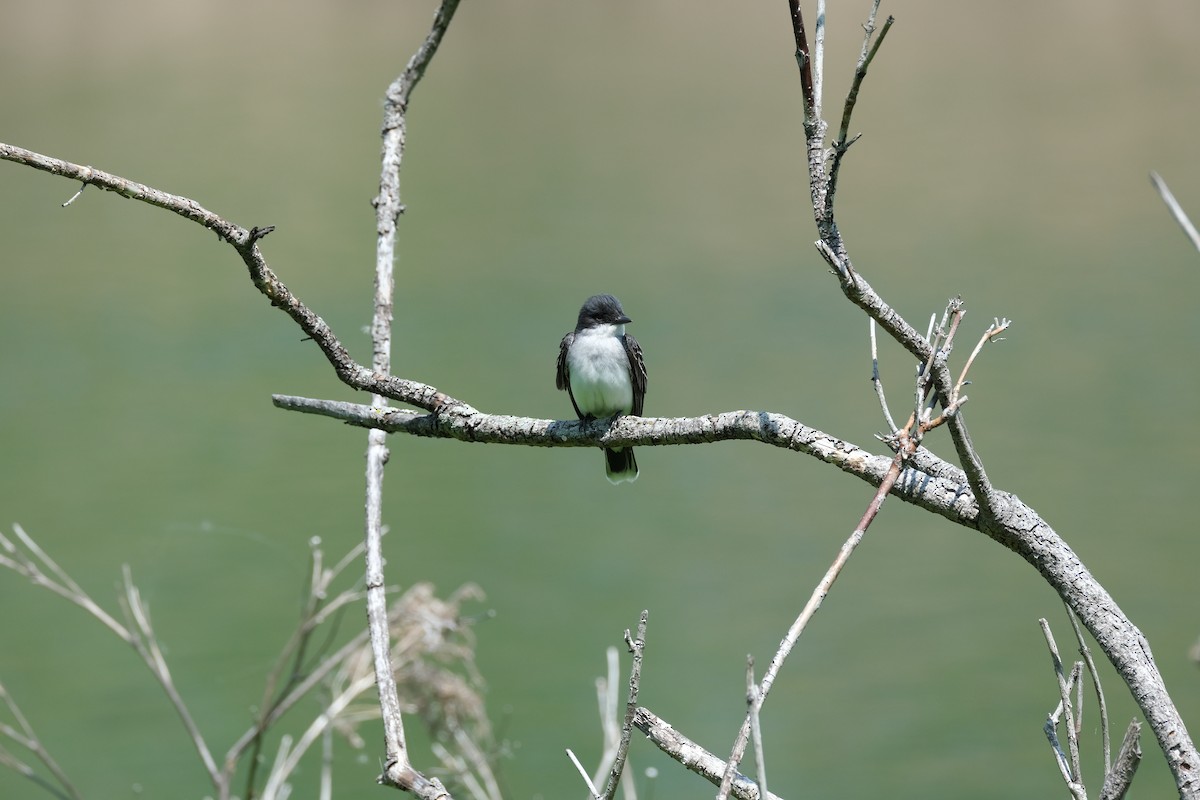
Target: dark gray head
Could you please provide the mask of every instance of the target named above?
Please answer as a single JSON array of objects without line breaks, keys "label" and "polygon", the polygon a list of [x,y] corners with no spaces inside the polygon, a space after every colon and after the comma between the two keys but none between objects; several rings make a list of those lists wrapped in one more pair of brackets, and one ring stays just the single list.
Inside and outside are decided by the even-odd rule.
[{"label": "dark gray head", "polygon": [[599,294],[588,298],[580,309],[576,328],[576,332],[602,324],[619,325],[632,322],[626,315],[619,301],[613,296],[609,294]]}]

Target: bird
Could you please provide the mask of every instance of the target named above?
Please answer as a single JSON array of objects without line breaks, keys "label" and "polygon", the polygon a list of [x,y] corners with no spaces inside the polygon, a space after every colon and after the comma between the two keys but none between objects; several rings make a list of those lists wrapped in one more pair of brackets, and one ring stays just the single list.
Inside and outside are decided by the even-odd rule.
[{"label": "bird", "polygon": [[[563,336],[557,360],[556,389],[567,391],[578,418],[585,421],[623,415],[641,416],[647,383],[647,374],[641,347],[633,336],[625,333],[625,325],[631,323],[617,298],[610,294],[597,294],[588,298],[580,308],[575,329]],[[612,484],[634,481],[640,475],[632,447],[605,449],[606,476]]]}]

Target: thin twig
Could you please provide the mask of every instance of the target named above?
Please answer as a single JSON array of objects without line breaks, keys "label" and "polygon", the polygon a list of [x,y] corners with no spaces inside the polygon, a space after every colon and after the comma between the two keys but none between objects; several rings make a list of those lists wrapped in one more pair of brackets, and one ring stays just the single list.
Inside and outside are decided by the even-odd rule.
[{"label": "thin twig", "polygon": [[875,32],[875,22],[881,0],[874,0],[866,22],[862,25],[865,33],[861,52],[845,102],[837,139],[833,145],[833,154],[829,172],[826,202],[832,207],[838,184],[838,179],[843,159],[850,146],[859,139],[859,135],[849,138],[849,127],[858,96],[869,67],[894,21],[894,17],[888,16],[872,45],[872,37]]},{"label": "thin twig", "polygon": [[[283,765],[286,761],[294,738],[286,734],[281,737],[274,761],[272,763],[269,775],[273,776],[281,773]],[[283,787],[275,785],[269,778],[262,795],[262,800],[279,800],[276,796]]]},{"label": "thin twig", "polygon": [[817,14],[814,35],[814,63],[813,67],[814,99],[814,115],[820,118],[823,114],[823,71],[825,34],[826,24],[826,0],[817,0]]},{"label": "thin twig", "polygon": [[[960,392],[968,384],[967,377],[970,369],[984,344],[991,341],[1002,341],[999,335],[1012,325],[1011,320],[996,318],[991,326],[984,333],[965,363],[958,380],[945,392],[946,400],[940,417],[927,421],[922,427],[925,433],[955,419],[960,409],[969,398]],[[948,372],[944,363],[937,365],[933,373],[934,380],[930,384],[931,388],[939,384],[946,384]],[[980,462],[971,447],[971,461],[979,463],[977,478],[982,486],[990,488]],[[930,397],[926,411],[931,412],[935,406],[936,393]],[[964,426],[960,435],[960,439],[966,435]],[[962,312],[955,317],[956,322],[961,319]],[[945,347],[950,348],[949,338]]]},{"label": "thin twig", "polygon": [[322,752],[319,782],[319,791],[318,800],[333,800],[333,783],[332,768],[334,753],[334,744],[333,727],[327,727],[322,735]]},{"label": "thin twig", "polygon": [[755,758],[756,780],[761,798],[769,793],[765,765],[765,756],[760,723],[759,702],[759,690],[754,677],[753,656],[747,656],[747,702],[751,716],[751,737]]},{"label": "thin twig", "polygon": [[1086,790],[1083,784],[1073,778],[1070,764],[1067,756],[1063,751],[1057,736],[1057,727],[1060,714],[1064,706],[1061,702],[1053,713],[1049,715],[1044,726],[1044,732],[1051,746],[1064,783],[1075,800],[1086,800]]},{"label": "thin twig", "polygon": [[[289,688],[301,679],[300,673],[305,645],[312,630],[307,624],[319,602],[321,594],[319,587],[322,555],[314,540],[310,540],[310,560],[309,581],[301,617],[301,622],[282,649],[266,679],[262,698],[257,713],[259,723],[257,735],[253,741],[243,792],[244,796],[253,800],[257,784],[258,770],[262,763],[261,754],[264,742],[263,737],[267,729],[265,721],[279,698],[286,694]],[[291,667],[288,677],[283,681],[283,673],[290,661]],[[230,772],[227,765],[226,775]],[[286,684],[279,688],[281,682]]]},{"label": "thin twig", "polygon": [[595,800],[600,800],[600,795],[591,778],[587,773],[582,764],[570,748],[566,748],[566,753],[587,785],[590,795]]},{"label": "thin twig", "polygon": [[863,25],[864,36],[861,50],[852,81],[845,100],[837,141],[835,148],[844,149],[847,145],[850,123],[860,90],[869,66],[895,18],[889,16],[879,36],[872,46],[872,38],[876,30],[875,23],[881,0],[874,0],[866,21]]},{"label": "thin twig", "polygon": [[[7,557],[0,556],[0,564],[23,575],[37,585],[47,589],[85,610],[126,643],[132,644],[132,633],[103,609],[54,561],[44,552],[19,524],[13,524],[14,534],[24,548],[33,555],[33,560],[20,550],[0,532],[0,548],[11,555]],[[45,566],[53,576],[45,574],[37,562]]]},{"label": "thin twig", "polygon": [[1200,252],[1200,234],[1172,193],[1165,182],[1157,173],[1152,171],[1149,177],[1173,216],[1195,248]]},{"label": "thin twig", "polygon": [[950,403],[956,403],[960,391],[967,384],[967,376],[976,358],[985,344],[994,341],[1003,341],[999,336],[1011,326],[1012,320],[996,318],[993,323],[983,334],[965,363],[954,387]]},{"label": "thin twig", "polygon": [[1044,732],[1052,748],[1056,763],[1060,770],[1061,777],[1069,787],[1073,781],[1069,759],[1063,750],[1057,736],[1057,728],[1063,705],[1060,700],[1054,711],[1047,715],[1047,719],[1044,725]]},{"label": "thin twig", "polygon": [[819,608],[854,551],[861,542],[867,529],[878,513],[890,489],[901,473],[905,457],[910,453],[909,445],[895,455],[887,475],[877,490],[854,531],[843,544],[834,560],[811,594],[808,601],[786,634],[763,676],[755,701],[749,709],[736,737],[717,796],[718,800],[723,800],[729,796],[734,775],[743,756],[748,742],[753,714],[759,712],[783,664],[811,619]]},{"label": "thin twig", "polygon": [[1097,698],[1099,711],[1101,718],[1101,725],[1103,746],[1104,768],[1106,776],[1112,769],[1111,759],[1110,726],[1107,707],[1103,690],[1096,667],[1089,648],[1084,637],[1078,618],[1074,611],[1064,602],[1065,609],[1079,645],[1079,651],[1087,667]]},{"label": "thin twig", "polygon": [[167,695],[180,718],[215,788],[219,791],[223,782],[223,777],[200,730],[174,683],[149,618],[149,612],[132,578],[131,569],[125,564],[122,569],[124,591],[123,602],[133,636],[133,644]]},{"label": "thin twig", "polygon": [[328,656],[312,671],[305,675],[304,680],[296,684],[287,695],[278,700],[264,718],[246,731],[230,748],[225,757],[224,764],[226,773],[232,773],[245,751],[260,734],[260,727],[269,727],[273,724],[322,681],[336,668],[340,666],[351,653],[361,649],[368,636],[368,630],[363,630],[334,653]]},{"label": "thin twig", "polygon": [[351,702],[368,690],[374,681],[374,676],[366,675],[346,686],[336,697],[329,701],[300,737],[291,742],[285,753],[282,748],[273,765],[262,794],[262,800],[275,800],[288,779],[297,768],[300,761],[310,748],[319,741],[324,733]]},{"label": "thin twig", "polygon": [[887,403],[879,371],[879,366],[876,331],[876,324],[874,319],[869,319],[869,326],[872,368],[872,383],[890,434],[895,434],[898,430]]},{"label": "thin twig", "polygon": [[[262,761],[261,756],[265,733],[286,709],[316,684],[313,676],[323,677],[353,650],[344,647],[312,668],[305,663],[308,646],[314,631],[335,611],[363,595],[358,591],[345,591],[329,597],[331,583],[361,553],[362,545],[355,546],[332,568],[324,568],[324,555],[318,536],[309,540],[310,552],[309,578],[300,620],[292,634],[281,650],[272,669],[268,674],[257,713],[256,725],[229,750],[223,763],[224,782],[228,785],[247,747],[251,748],[243,793],[246,798],[253,798]],[[299,695],[292,691],[299,686],[307,687]],[[360,645],[365,634],[353,639]]]},{"label": "thin twig", "polygon": [[925,359],[918,367],[918,379],[916,389],[915,409],[904,429],[917,439],[918,444],[926,429],[929,414],[936,405],[938,396],[934,379],[934,369],[936,365],[944,363],[953,346],[960,322],[965,313],[961,299],[956,297],[949,299],[941,320],[936,326],[931,323],[930,349]]},{"label": "thin twig", "polygon": [[[18,549],[12,541],[0,535],[0,564],[28,577],[37,585],[47,588],[85,610],[135,650],[163,688],[183,722],[213,780],[217,798],[229,798],[233,776],[247,749],[261,739],[263,733],[343,662],[349,654],[361,649],[368,635],[365,629],[335,653],[326,657],[300,675],[303,647],[296,644],[308,637],[296,634],[285,648],[268,682],[268,688],[284,682],[283,688],[265,692],[262,715],[227,752],[220,770],[216,773],[206,744],[185,703],[175,686],[152,626],[147,608],[132,580],[128,567],[123,570],[124,592],[121,601],[129,625],[122,625],[100,608],[66,572],[19,526],[14,526],[15,534],[24,549]],[[313,620],[322,618],[320,603],[313,602],[312,597],[327,597],[329,584],[353,560],[343,557],[334,568],[324,568],[321,553],[316,550],[310,572],[310,598],[297,630],[309,633],[315,628]],[[295,659],[292,675],[283,682],[279,677],[279,667],[287,663],[290,653]],[[327,605],[345,605],[345,595],[356,596],[357,592],[342,592],[327,601]],[[254,784],[251,780],[247,785],[246,797],[250,796]]]},{"label": "thin twig", "polygon": [[799,0],[789,0],[789,8],[796,47],[795,56],[801,77],[801,83],[804,102],[806,126],[810,120],[815,120],[819,118],[816,96],[814,90],[814,83],[812,63]]},{"label": "thin twig", "polygon": [[[634,719],[634,726],[648,737],[649,741],[674,760],[714,785],[720,785],[727,770],[727,763],[682,734],[665,721],[644,707],[638,707]],[[737,772],[731,784],[730,794],[738,800],[760,800],[758,787],[754,780]],[[765,800],[780,800],[777,796],[768,793]]]},{"label": "thin twig", "polygon": [[0,766],[6,767],[21,776],[59,800],[76,800],[77,796],[69,796],[59,787],[55,785],[39,774],[28,764],[21,760],[4,748],[0,746]]},{"label": "thin twig", "polygon": [[31,767],[0,748],[0,753],[8,757],[4,763],[40,786],[63,800],[82,800],[82,796],[64,771],[53,758],[42,742],[14,699],[4,685],[0,682],[0,695],[14,720],[20,728],[20,733],[6,725],[0,724],[0,734],[16,742],[33,754],[58,782],[57,786],[39,776]]},{"label": "thin twig", "polygon": [[452,731],[459,750],[457,754],[452,754],[445,746],[438,742],[432,742],[435,751],[445,764],[451,767],[451,772],[467,787],[469,794],[478,800],[502,800],[502,794],[497,780],[486,755],[476,742],[459,726]]},{"label": "thin twig", "polygon": [[606,649],[607,668],[605,675],[596,679],[596,688],[599,719],[602,733],[603,749],[598,765],[593,775],[593,782],[599,784],[615,762],[620,736],[620,730],[617,720],[617,714],[619,673],[620,669],[619,654],[616,647],[611,646]]},{"label": "thin twig", "polygon": [[[636,714],[648,617],[648,610],[642,610],[635,636],[631,636],[629,630],[625,630],[625,640],[632,656],[626,712],[615,756],[603,795],[603,800],[610,800],[614,797],[626,763],[633,727],[633,721]],[[633,800],[631,795],[627,792],[627,800]]]},{"label": "thin twig", "polygon": [[[1071,698],[1072,683],[1064,673],[1062,660],[1048,622],[1043,618],[1039,622],[1052,657],[1052,662],[1060,693],[1060,703],[1056,711],[1049,715],[1046,727],[1047,735],[1055,752],[1056,758],[1068,789],[1074,797],[1080,800],[1087,796],[1082,782],[1078,738]],[[1056,721],[1060,711],[1065,718],[1070,756],[1068,764],[1055,735]]]},{"label": "thin twig", "polygon": [[0,158],[53,174],[74,179],[171,212],[197,223],[214,232],[236,250],[246,267],[253,284],[274,306],[287,314],[321,350],[341,381],[351,388],[372,392],[428,410],[439,409],[453,404],[452,400],[426,384],[377,373],[356,361],[324,320],[296,297],[270,268],[257,243],[271,229],[254,227],[248,230],[209,211],[194,200],[165,192],[95,168],[72,163],[0,142]]}]

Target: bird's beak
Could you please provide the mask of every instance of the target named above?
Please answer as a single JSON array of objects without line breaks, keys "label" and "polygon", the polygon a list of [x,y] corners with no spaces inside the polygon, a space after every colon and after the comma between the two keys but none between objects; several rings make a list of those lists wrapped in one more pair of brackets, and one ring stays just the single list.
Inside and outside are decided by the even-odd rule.
[{"label": "bird's beak", "polygon": [[623,314],[617,321],[618,324],[628,324],[632,322],[632,320]]}]

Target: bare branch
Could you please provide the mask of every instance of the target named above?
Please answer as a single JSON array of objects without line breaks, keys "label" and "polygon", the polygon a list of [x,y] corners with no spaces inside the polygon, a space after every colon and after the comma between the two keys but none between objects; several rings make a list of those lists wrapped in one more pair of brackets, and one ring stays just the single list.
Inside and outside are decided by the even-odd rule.
[{"label": "bare branch", "polygon": [[814,86],[812,60],[809,49],[802,11],[799,0],[789,0],[789,8],[796,47],[795,55],[800,73],[805,112],[806,127],[810,120],[817,120],[820,116]]},{"label": "bare branch", "polygon": [[1166,183],[1157,173],[1152,171],[1150,177],[1153,184],[1177,222],[1196,249],[1200,251],[1200,234],[1188,216],[1169,189]]},{"label": "bare branch", "polygon": [[889,16],[872,44],[872,38],[876,30],[875,22],[881,0],[875,0],[864,25],[864,41],[853,79],[844,104],[842,117],[837,139],[833,145],[833,154],[828,180],[829,186],[826,201],[831,207],[835,197],[843,158],[851,145],[858,140],[859,134],[849,138],[849,127],[858,96],[869,67],[894,21],[894,17]]},{"label": "bare branch", "polygon": [[13,719],[19,727],[19,731],[6,724],[0,723],[0,738],[7,738],[32,753],[56,781],[57,785],[43,778],[30,766],[0,747],[0,764],[7,766],[62,800],[82,800],[82,796],[66,774],[40,740],[32,726],[4,685],[0,682],[0,696]]},{"label": "bare branch", "polygon": [[811,619],[819,608],[854,551],[861,542],[867,529],[876,516],[892,486],[900,476],[905,456],[909,451],[906,447],[892,459],[892,464],[855,529],[843,544],[833,562],[813,591],[808,601],[788,631],[765,672],[754,700],[736,737],[731,754],[717,797],[721,799],[728,796],[737,766],[745,752],[754,715],[758,714],[783,664]]},{"label": "bare branch", "polygon": [[600,794],[581,762],[570,748],[566,748],[565,752],[584,780],[586,784],[591,797],[595,800],[600,800]]},{"label": "bare branch", "polygon": [[[412,91],[422,78],[438,48],[458,6],[459,0],[443,0],[437,11],[428,36],[387,91],[383,122],[380,191],[376,200],[377,232],[374,308],[371,330],[373,347],[372,373],[383,376],[390,372],[391,330],[393,307],[396,222],[402,211],[399,174],[406,138],[406,115]],[[374,657],[374,671],[385,734],[386,762],[379,782],[410,790],[419,797],[433,798],[444,794],[444,788],[414,770],[408,754],[398,692],[390,660],[390,645],[382,547],[382,488],[384,469],[389,455],[384,432],[372,429],[368,435],[366,482],[366,582],[368,625]],[[387,392],[373,391],[372,404],[385,405]]]},{"label": "bare branch", "polygon": [[[624,769],[633,728],[633,720],[637,710],[637,703],[640,685],[642,664],[648,618],[648,610],[642,610],[635,636],[631,636],[630,631],[625,630],[625,640],[632,656],[632,663],[629,681],[629,691],[626,708],[626,712],[615,754],[606,786],[602,796],[604,800],[610,800],[614,797]],[[627,792],[627,800],[633,800]]]},{"label": "bare branch", "polygon": [[760,797],[768,795],[768,787],[765,764],[765,756],[760,721],[760,693],[754,677],[753,658],[748,656],[747,663],[747,703],[750,709],[751,735],[755,759],[756,778]]},{"label": "bare branch", "polygon": [[318,800],[333,800],[333,788],[332,765],[334,756],[333,737],[333,728],[326,728],[322,736],[322,748]]},{"label": "bare branch", "polygon": [[232,774],[246,749],[268,728],[273,725],[301,699],[327,678],[332,671],[341,666],[350,654],[361,649],[368,638],[368,631],[364,629],[358,634],[335,652],[326,657],[284,696],[273,703],[268,713],[261,718],[258,723],[250,728],[231,746],[224,759],[224,769],[227,774]]},{"label": "bare branch", "polygon": [[[1193,797],[1200,793],[1195,764],[1200,763],[1194,746],[1164,686],[1145,639],[1057,534],[1026,505],[991,484],[962,417],[954,408],[944,415],[971,492],[959,484],[938,513],[980,530],[1018,554],[1040,571],[1075,611],[1127,683],[1162,747],[1182,794]],[[321,319],[292,295],[271,271],[258,248],[258,241],[270,228],[245,229],[216,217],[194,202],[82,166],[62,162],[6,145],[0,145],[0,157],[168,209],[213,230],[237,249],[259,290],[297,322],[316,341],[346,385],[434,412],[429,417],[411,416],[414,427],[423,424],[440,431],[463,420],[478,421],[475,410],[451,400],[430,386],[389,376],[355,362]],[[825,174],[824,122],[808,113],[819,108],[811,74],[807,78],[805,124],[815,217],[820,238],[817,248],[835,271],[846,297],[870,315],[919,361],[925,361],[933,347],[887,304],[854,269],[832,215],[832,203]],[[835,454],[824,459],[858,475],[872,474],[871,481],[883,480],[878,458],[851,446],[852,454],[844,455],[830,437],[824,442]],[[809,67],[798,2],[794,2],[792,19],[802,73]],[[954,474],[947,464],[942,471],[905,470],[896,485],[903,488],[907,475],[920,482]],[[602,433],[599,426],[586,434],[601,438],[642,433],[638,421]],[[955,385],[944,365],[932,374],[937,390],[948,398]],[[71,599],[71,588],[50,579],[45,586]],[[726,438],[756,438],[744,419],[737,422],[740,434]],[[466,441],[482,441],[467,429],[454,436]],[[860,455],[868,458],[867,466],[850,465],[849,458]],[[413,76],[418,78],[429,58],[423,58]],[[784,439],[776,433],[758,435]]]},{"label": "bare branch", "polygon": [[502,800],[502,794],[497,780],[486,755],[463,729],[457,728],[453,733],[458,752],[453,752],[439,741],[431,742],[432,750],[442,762],[443,766],[463,784],[470,796],[478,800]]},{"label": "bare branch", "polygon": [[[54,562],[18,524],[13,524],[14,535],[33,558],[20,551],[13,542],[0,533],[0,550],[9,555],[0,555],[0,565],[23,575],[36,585],[49,590],[75,604],[90,614],[126,643],[132,644],[133,637],[129,630],[105,611],[63,570]],[[39,566],[39,562],[47,568],[49,575]]]},{"label": "bare branch", "polygon": [[182,722],[197,751],[214,787],[219,790],[222,785],[223,778],[201,732],[193,719],[187,706],[174,683],[150,621],[148,609],[133,582],[130,568],[126,564],[123,568],[124,597],[122,602],[133,636],[132,643],[166,693]]},{"label": "bare branch", "polygon": [[813,64],[814,115],[819,118],[823,116],[823,84],[824,62],[824,49],[826,22],[826,0],[817,0],[817,14],[814,37]]},{"label": "bare branch", "polygon": [[[0,158],[80,182],[85,186],[89,185],[175,213],[215,232],[220,238],[237,246],[245,243],[249,237],[249,232],[209,211],[190,199],[165,192],[143,184],[87,166],[78,165],[0,142]],[[83,192],[82,188],[62,206],[69,206]]]},{"label": "bare branch", "polygon": [[322,710],[298,739],[287,738],[290,744],[286,748],[281,745],[280,751],[274,763],[261,796],[262,800],[277,800],[280,796],[286,781],[299,766],[300,761],[310,748],[320,740],[325,732],[333,726],[337,717],[356,699],[373,685],[375,678],[371,675],[364,675],[341,690]]},{"label": "bare branch", "polygon": [[0,142],[0,159],[19,163],[54,174],[72,178],[172,212],[212,230],[239,253],[256,288],[276,307],[287,313],[320,348],[340,379],[351,388],[367,391],[429,410],[439,407],[446,400],[433,388],[419,383],[377,374],[372,370],[356,362],[322,318],[310,309],[295,296],[270,268],[256,243],[269,228],[245,229],[214,214],[188,198],[170,194],[96,169],[56,159]]},{"label": "bare branch", "polygon": [[[726,762],[681,734],[669,724],[644,707],[638,707],[632,723],[660,750],[689,770],[704,778],[714,785],[720,785],[727,770]],[[758,786],[753,779],[736,772],[730,786],[730,794],[739,800],[759,800]],[[776,795],[768,794],[765,800],[780,800]]]},{"label": "bare branch", "polygon": [[855,68],[854,76],[844,104],[842,117],[835,149],[843,152],[848,145],[847,141],[851,119],[861,87],[869,67],[894,21],[894,17],[889,16],[872,44],[872,38],[876,31],[875,23],[881,0],[874,0],[866,21],[863,25],[864,38],[859,58]]},{"label": "bare branch", "polygon": [[[1078,738],[1070,692],[1075,680],[1079,677],[1078,669],[1073,670],[1071,681],[1063,673],[1063,664],[1052,633],[1046,620],[1040,618],[1039,622],[1052,657],[1052,661],[1060,692],[1060,701],[1058,707],[1048,716],[1045,729],[1067,788],[1077,800],[1085,800],[1086,792],[1082,781]],[[1057,723],[1060,714],[1065,716],[1070,756],[1069,763],[1058,742],[1056,733]]]},{"label": "bare branch", "polygon": [[879,371],[878,353],[875,320],[869,318],[869,327],[872,368],[872,384],[874,388],[890,434],[895,434],[898,429],[887,403]]},{"label": "bare branch", "polygon": [[968,373],[976,358],[985,344],[992,341],[1001,341],[1000,334],[1007,330],[1012,324],[1010,320],[997,318],[992,325],[985,331],[964,365],[957,381],[954,386],[951,403],[955,403],[962,388],[966,385]]},{"label": "bare branch", "polygon": [[615,762],[620,736],[620,730],[617,720],[617,685],[619,681],[619,655],[616,647],[611,646],[606,649],[607,670],[604,677],[598,677],[595,681],[599,719],[602,734],[603,748],[598,767],[594,772],[592,778],[594,784],[599,784]]},{"label": "bare branch", "polygon": [[1104,769],[1106,776],[1110,773],[1112,768],[1111,757],[1110,725],[1105,697],[1096,667],[1090,650],[1083,635],[1077,616],[1069,606],[1064,603],[1065,608],[1079,647],[1079,651],[1084,660],[1096,694],[1101,718],[1101,728],[1103,747]]},{"label": "bare branch", "polygon": [[227,751],[222,769],[226,787],[231,782],[240,760],[247,749],[253,747],[245,780],[245,796],[252,797],[257,781],[264,735],[277,720],[302,697],[306,695],[366,639],[367,632],[363,631],[337,652],[322,659],[314,666],[305,663],[310,641],[317,628],[337,609],[362,596],[358,591],[345,591],[329,596],[332,583],[362,551],[362,545],[355,546],[332,568],[324,568],[324,554],[318,536],[309,541],[311,562],[309,581],[300,620],[267,676],[262,697],[256,713],[256,723]]},{"label": "bare branch", "polygon": [[[813,456],[878,487],[891,469],[892,457],[877,455],[843,439],[819,431],[781,414],[759,411],[734,411],[693,418],[656,418],[622,417],[611,423],[603,419],[595,422],[563,421],[485,414],[462,404],[429,415],[350,403],[277,395],[272,399],[277,407],[339,419],[357,426],[470,442],[540,446],[613,446],[694,444],[731,440],[753,440]],[[921,465],[920,469],[907,465],[891,490],[895,496],[975,529],[978,508],[965,486],[961,470],[922,450],[912,463]]]},{"label": "bare branch", "polygon": [[1107,771],[1099,796],[1101,800],[1122,800],[1127,793],[1141,760],[1140,735],[1141,724],[1135,717],[1128,727],[1116,760],[1112,768]]},{"label": "bare branch", "polygon": [[[978,530],[1014,551],[1039,571],[1079,617],[1128,686],[1156,736],[1183,797],[1200,798],[1200,756],[1164,684],[1144,637],[1061,538],[1037,515],[992,485],[957,405],[951,405],[943,416],[970,489],[978,505]],[[806,62],[799,54],[807,52],[798,0],[791,0],[788,6],[801,69],[801,84],[805,102],[805,133],[813,213],[818,235],[817,249],[836,274],[845,297],[868,314],[919,362],[935,364],[932,376],[937,393],[949,402],[955,384],[943,360],[932,361],[933,345],[892,309],[854,268],[836,221],[825,165],[824,121],[813,116],[811,78],[805,71]]]}]

